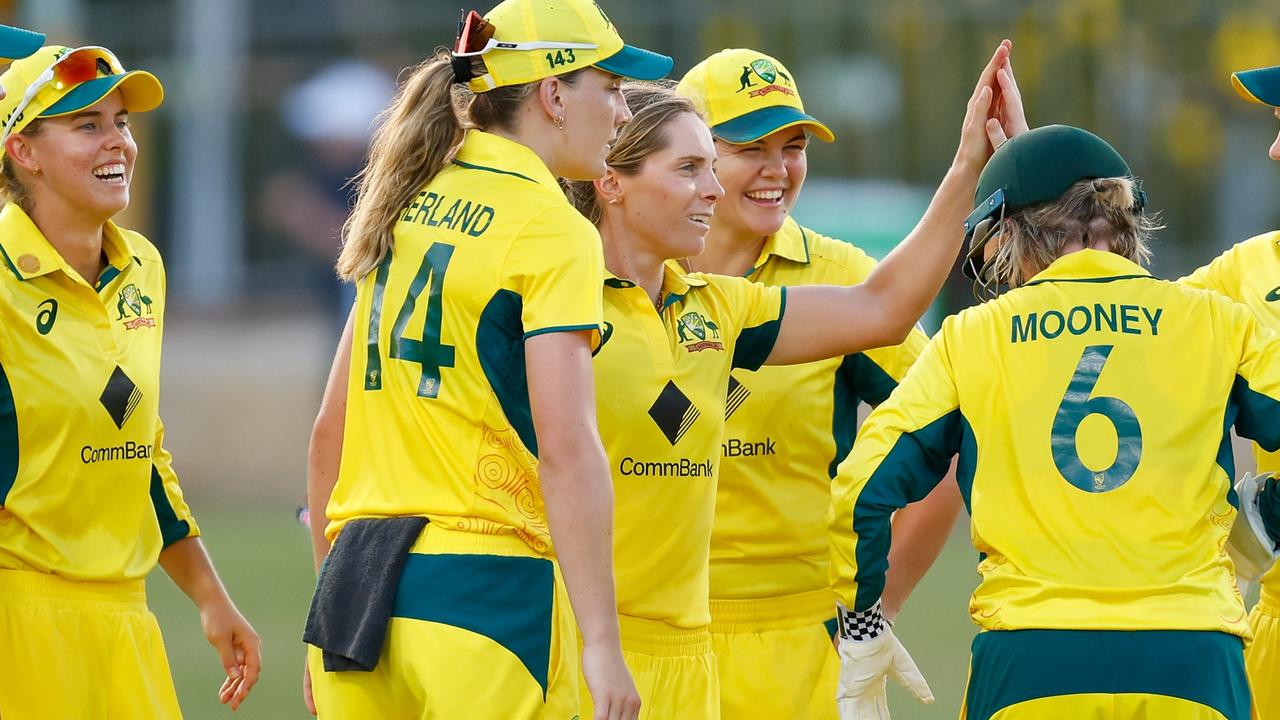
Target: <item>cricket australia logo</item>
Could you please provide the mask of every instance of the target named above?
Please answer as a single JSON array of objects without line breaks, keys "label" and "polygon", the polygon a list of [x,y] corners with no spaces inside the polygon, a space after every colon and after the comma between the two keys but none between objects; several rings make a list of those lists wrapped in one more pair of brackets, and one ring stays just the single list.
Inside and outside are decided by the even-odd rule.
[{"label": "cricket australia logo", "polygon": [[[781,92],[790,96],[795,96],[794,84],[791,78],[779,69],[769,60],[762,57],[753,61],[747,66],[743,66],[740,78],[740,88],[735,92],[742,92],[752,88],[757,88],[749,92],[749,98],[761,97],[773,92]],[[764,87],[757,87],[753,81],[753,76],[765,82]],[[778,84],[778,79],[786,85]]]},{"label": "cricket australia logo", "polygon": [[725,346],[719,341],[720,335],[718,327],[715,323],[696,312],[689,312],[679,318],[677,324],[677,330],[680,343],[691,353],[709,349],[723,351]]},{"label": "cricket australia logo", "polygon": [[125,327],[130,330],[142,327],[155,327],[155,321],[152,308],[153,302],[151,298],[143,294],[134,284],[130,283],[120,291],[117,303],[118,320],[122,321]]}]

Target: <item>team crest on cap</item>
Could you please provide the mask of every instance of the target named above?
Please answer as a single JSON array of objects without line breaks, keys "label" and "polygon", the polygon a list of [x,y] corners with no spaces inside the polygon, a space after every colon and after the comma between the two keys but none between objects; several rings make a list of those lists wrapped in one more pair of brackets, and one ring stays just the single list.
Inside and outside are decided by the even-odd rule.
[{"label": "team crest on cap", "polygon": [[[790,77],[779,69],[772,61],[766,58],[758,58],[742,68],[739,80],[740,86],[736,92],[742,92],[751,89],[749,97],[760,97],[773,92],[781,92],[788,95],[795,96],[795,91],[791,88],[794,84]],[[764,87],[757,87],[753,80],[753,76],[765,82]],[[786,86],[777,83],[780,78]]]},{"label": "team crest on cap", "polygon": [[677,329],[680,343],[691,353],[709,349],[723,351],[723,344],[718,341],[720,334],[718,327],[714,322],[705,318],[694,310],[678,318]]},{"label": "team crest on cap", "polygon": [[152,308],[153,300],[141,292],[134,284],[130,283],[119,292],[117,307],[118,316],[117,320],[122,321],[125,327],[130,330],[142,327],[155,327],[155,321]]}]

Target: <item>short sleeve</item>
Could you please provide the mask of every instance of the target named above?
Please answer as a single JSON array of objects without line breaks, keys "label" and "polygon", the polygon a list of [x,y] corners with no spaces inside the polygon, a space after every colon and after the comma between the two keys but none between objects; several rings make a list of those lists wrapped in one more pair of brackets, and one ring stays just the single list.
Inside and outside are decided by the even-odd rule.
[{"label": "short sleeve", "polygon": [[172,467],[172,457],[163,446],[163,424],[157,418],[157,429],[155,438],[150,487],[150,496],[161,533],[164,548],[183,538],[199,536],[200,531],[184,498],[175,472]]},{"label": "short sleeve", "polygon": [[593,349],[599,343],[603,326],[602,282],[604,274],[602,245],[596,228],[568,204],[542,212],[529,222],[514,240],[506,258],[504,270],[511,288],[520,295],[523,335],[525,339],[542,333],[593,330]]},{"label": "short sleeve", "polygon": [[1280,336],[1258,323],[1252,314],[1242,304],[1232,307],[1234,320],[1241,326],[1243,341],[1241,360],[1232,389],[1231,398],[1237,409],[1235,427],[1239,435],[1255,441],[1264,451],[1273,452],[1280,450]]},{"label": "short sleeve", "polygon": [[733,367],[755,371],[760,368],[771,353],[776,342],[785,310],[786,287],[768,286],[745,279],[717,276],[702,276],[718,284],[725,296],[735,322],[734,326],[738,331],[734,340]]}]

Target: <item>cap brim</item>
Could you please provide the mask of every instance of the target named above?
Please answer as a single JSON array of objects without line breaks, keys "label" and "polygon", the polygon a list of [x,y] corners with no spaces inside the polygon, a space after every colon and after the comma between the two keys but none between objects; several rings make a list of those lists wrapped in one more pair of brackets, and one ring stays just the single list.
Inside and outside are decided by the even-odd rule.
[{"label": "cap brim", "polygon": [[0,58],[13,60],[27,57],[31,55],[43,46],[45,38],[44,34],[7,25],[0,25]]},{"label": "cap brim", "polygon": [[1275,107],[1280,106],[1280,66],[1274,66],[1238,72],[1232,74],[1231,78],[1233,86],[1239,95],[1249,101]]},{"label": "cap brim", "polygon": [[774,106],[756,110],[714,126],[712,130],[714,135],[728,142],[737,144],[753,142],[771,134],[790,127],[800,125],[810,126],[815,137],[826,142],[833,142],[835,137],[829,128],[811,116],[795,108],[788,106]]},{"label": "cap brim", "polygon": [[79,84],[40,114],[40,117],[55,117],[80,111],[97,103],[117,88],[121,91],[125,109],[132,113],[146,112],[154,109],[162,103],[164,94],[162,86],[156,77],[147,71],[135,70],[119,75],[98,78]]},{"label": "cap brim", "polygon": [[620,51],[603,60],[595,62],[595,67],[620,76],[641,80],[657,80],[665,77],[673,70],[674,62],[671,57],[625,44]]}]

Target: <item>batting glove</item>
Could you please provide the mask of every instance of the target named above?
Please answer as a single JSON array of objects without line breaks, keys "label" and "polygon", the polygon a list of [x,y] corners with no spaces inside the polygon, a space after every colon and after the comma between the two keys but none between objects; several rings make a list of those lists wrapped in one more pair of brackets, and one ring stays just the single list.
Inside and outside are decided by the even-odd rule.
[{"label": "batting glove", "polygon": [[837,697],[840,720],[890,720],[886,697],[887,676],[892,678],[926,704],[933,703],[934,697],[927,683],[913,660],[892,632],[881,611],[881,605],[879,601],[869,610],[853,612],[838,604],[839,651],[841,668]]},{"label": "batting glove", "polygon": [[1235,565],[1239,583],[1247,589],[1249,583],[1256,581],[1270,569],[1280,555],[1264,524],[1258,499],[1259,493],[1271,477],[1271,472],[1256,476],[1247,472],[1235,486],[1239,499],[1239,508],[1227,541],[1227,551]]}]

